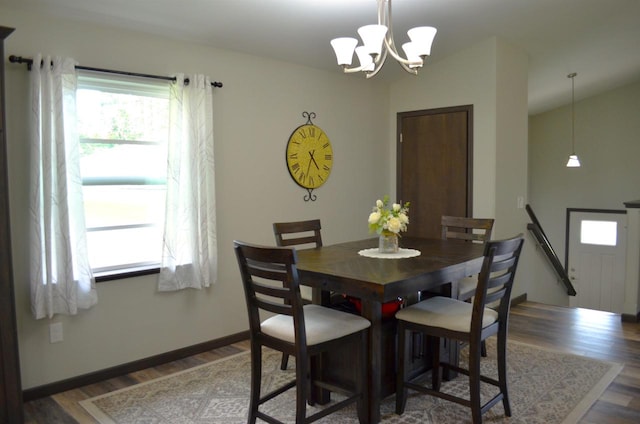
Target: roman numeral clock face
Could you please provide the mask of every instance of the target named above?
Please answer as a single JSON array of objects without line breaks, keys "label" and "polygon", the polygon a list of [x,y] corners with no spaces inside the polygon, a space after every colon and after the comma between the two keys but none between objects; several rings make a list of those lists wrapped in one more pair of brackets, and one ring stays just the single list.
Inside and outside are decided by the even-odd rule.
[{"label": "roman numeral clock face", "polygon": [[329,139],[322,129],[312,124],[306,124],[296,128],[289,138],[286,151],[286,161],[289,172],[291,176],[297,184],[306,189],[314,189],[319,187],[326,182],[331,172],[333,161],[333,153],[331,144]]}]

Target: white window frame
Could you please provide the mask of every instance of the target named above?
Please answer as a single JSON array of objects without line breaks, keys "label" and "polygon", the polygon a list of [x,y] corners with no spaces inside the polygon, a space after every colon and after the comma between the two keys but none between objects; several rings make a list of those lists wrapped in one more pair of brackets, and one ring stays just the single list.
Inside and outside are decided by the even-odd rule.
[{"label": "white window frame", "polygon": [[[141,78],[112,74],[97,74],[90,72],[80,72],[78,79],[78,89],[96,89],[108,92],[161,98],[169,100],[169,81]],[[113,277],[147,271],[157,272],[160,266],[162,251],[161,238],[157,248],[157,260],[149,261],[137,261],[115,264],[108,266],[96,267],[92,264],[92,269],[98,280],[102,277]],[[153,185],[166,187],[166,175],[162,178],[150,178],[143,176],[123,176],[114,175],[105,177],[83,177],[83,187],[96,186],[146,186]],[[87,235],[90,240],[92,233],[154,227],[161,232],[163,228],[163,222],[147,222],[117,225],[95,226],[90,227],[87,223]],[[167,144],[168,132],[164,141],[148,141],[113,139],[87,138],[80,138],[80,144],[112,144],[146,146]],[[91,258],[91,243],[89,243],[89,254]],[[169,117],[168,108],[167,109],[167,122]],[[80,107],[77,114],[81,114]],[[161,214],[164,216],[164,209]]]}]

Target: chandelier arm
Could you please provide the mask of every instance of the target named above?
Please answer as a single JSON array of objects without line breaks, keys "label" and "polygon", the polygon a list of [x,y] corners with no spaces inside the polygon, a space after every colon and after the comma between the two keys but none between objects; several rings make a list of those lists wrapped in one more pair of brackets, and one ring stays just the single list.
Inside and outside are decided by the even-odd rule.
[{"label": "chandelier arm", "polygon": [[345,65],[344,67],[343,65],[343,72],[346,73],[355,73],[363,71],[365,67],[363,66],[354,67],[350,68]]},{"label": "chandelier arm", "polygon": [[[408,65],[423,65],[423,61],[417,62],[411,61],[402,57],[398,52],[393,38],[392,15],[391,0],[378,0],[378,24],[387,26],[388,29],[384,39],[386,50],[390,53],[393,58],[397,60],[406,71],[413,74],[417,74],[417,70],[413,69]],[[386,15],[384,6],[386,2]]]},{"label": "chandelier arm", "polygon": [[378,56],[374,62],[374,69],[371,71],[366,73],[366,79],[371,78],[377,74],[382,68],[385,62],[387,55],[387,50],[384,50],[382,54]]},{"label": "chandelier arm", "polygon": [[409,72],[415,71],[407,65],[418,65],[422,66],[424,61],[417,62],[411,61],[402,57],[398,54],[394,44],[393,38],[389,42],[385,37],[385,43],[386,49],[391,55],[395,59],[401,64],[403,68]]}]

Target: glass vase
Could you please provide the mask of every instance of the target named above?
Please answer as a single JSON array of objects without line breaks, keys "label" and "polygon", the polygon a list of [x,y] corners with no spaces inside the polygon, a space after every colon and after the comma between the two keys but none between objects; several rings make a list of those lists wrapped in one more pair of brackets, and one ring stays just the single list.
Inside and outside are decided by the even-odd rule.
[{"label": "glass vase", "polygon": [[399,251],[398,236],[397,234],[389,232],[390,233],[383,233],[379,235],[379,244],[378,248],[380,253],[396,253]]}]

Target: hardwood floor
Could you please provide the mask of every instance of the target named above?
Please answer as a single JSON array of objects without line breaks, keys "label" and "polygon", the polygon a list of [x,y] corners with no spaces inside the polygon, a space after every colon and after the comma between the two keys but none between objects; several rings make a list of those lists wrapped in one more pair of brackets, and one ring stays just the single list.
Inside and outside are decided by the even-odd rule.
[{"label": "hardwood floor", "polygon": [[[624,368],[580,422],[584,424],[635,424],[640,422],[640,323],[622,323],[619,315],[603,312],[559,307],[530,302],[524,302],[512,308],[509,339],[557,350],[563,350],[603,360],[624,364]],[[25,424],[96,423],[77,402],[82,400],[221,358],[248,349],[248,342],[241,342],[159,366],[44,398],[25,403]]]},{"label": "hardwood floor", "polygon": [[525,301],[512,309],[510,324],[509,339],[559,350],[563,350],[603,360],[624,364],[624,368],[599,399],[582,419],[579,423],[588,424],[623,424],[640,423],[640,323],[621,322],[619,315],[610,313],[583,309],[563,308]]}]

